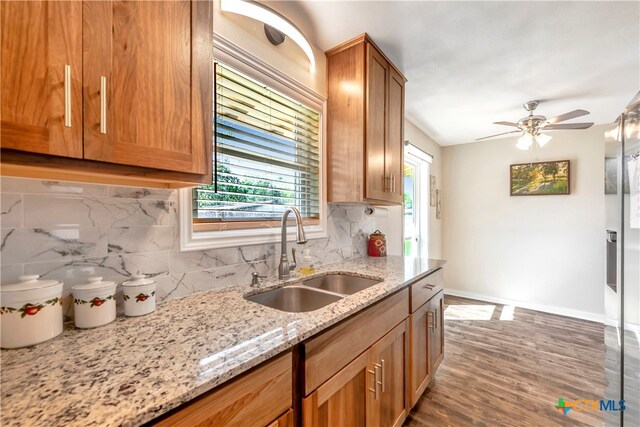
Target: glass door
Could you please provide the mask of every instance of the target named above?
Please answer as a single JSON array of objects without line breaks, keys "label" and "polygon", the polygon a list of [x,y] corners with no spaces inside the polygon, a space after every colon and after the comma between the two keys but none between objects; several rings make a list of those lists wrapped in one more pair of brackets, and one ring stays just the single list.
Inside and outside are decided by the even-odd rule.
[{"label": "glass door", "polygon": [[603,415],[606,426],[640,426],[640,347],[638,342],[640,332],[640,92],[618,118],[616,127],[606,134],[605,153],[605,200],[607,216],[606,244],[605,311],[606,322],[605,331],[606,354],[605,359],[605,371],[607,386],[604,399],[616,400],[623,411],[605,411]]},{"label": "glass door", "polygon": [[403,182],[404,186],[404,255],[407,256],[428,258],[428,233],[429,227],[428,222],[430,198],[429,180],[431,156],[411,144],[405,145]]},{"label": "glass door", "polygon": [[418,247],[420,240],[420,223],[418,214],[419,208],[418,197],[418,183],[416,179],[419,172],[419,163],[409,156],[405,156],[405,160],[403,177],[404,181],[404,255],[414,257],[418,256]]},{"label": "glass door", "polygon": [[622,287],[621,291],[622,309],[622,323],[624,332],[622,336],[623,349],[622,384],[622,396],[626,404],[626,409],[623,415],[623,426],[640,426],[640,347],[639,343],[640,329],[640,92],[624,112],[621,132],[622,140],[623,202],[622,219],[623,227],[621,260],[622,268]]}]

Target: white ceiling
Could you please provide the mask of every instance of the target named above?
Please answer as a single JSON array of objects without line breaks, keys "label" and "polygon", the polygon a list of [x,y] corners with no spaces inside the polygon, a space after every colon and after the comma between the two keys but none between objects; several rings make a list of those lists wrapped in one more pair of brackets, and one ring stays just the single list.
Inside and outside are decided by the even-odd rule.
[{"label": "white ceiling", "polygon": [[640,88],[640,2],[441,2],[419,1],[301,1],[295,2],[267,2],[297,24],[313,43],[325,50],[366,31],[407,77],[406,116],[443,146],[471,142],[476,138],[511,130],[491,123],[499,120],[516,121],[527,114],[521,104],[534,98],[542,101],[536,112],[549,117],[579,108],[589,110],[592,114],[572,121],[592,121],[598,124],[612,122]]}]

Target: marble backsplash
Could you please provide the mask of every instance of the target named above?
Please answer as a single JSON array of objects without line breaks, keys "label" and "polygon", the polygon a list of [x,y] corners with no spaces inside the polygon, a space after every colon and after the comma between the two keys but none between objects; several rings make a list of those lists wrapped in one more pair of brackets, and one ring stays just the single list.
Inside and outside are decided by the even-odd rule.
[{"label": "marble backsplash", "polygon": [[[1,284],[14,283],[21,274],[39,274],[44,277],[64,281],[65,294],[69,294],[71,286],[83,282],[90,276],[101,276],[106,280],[121,282],[138,273],[154,277],[158,282],[157,297],[161,301],[212,289],[219,289],[236,284],[250,283],[252,271],[269,276],[276,276],[280,247],[277,243],[181,253],[178,249],[178,228],[177,190],[135,188],[53,181],[46,181],[3,177],[1,181],[0,221],[1,231]],[[329,205],[328,238],[311,240],[303,247],[310,249],[315,262],[322,265],[365,256],[367,236],[376,227],[373,218],[365,215],[363,205]]]}]

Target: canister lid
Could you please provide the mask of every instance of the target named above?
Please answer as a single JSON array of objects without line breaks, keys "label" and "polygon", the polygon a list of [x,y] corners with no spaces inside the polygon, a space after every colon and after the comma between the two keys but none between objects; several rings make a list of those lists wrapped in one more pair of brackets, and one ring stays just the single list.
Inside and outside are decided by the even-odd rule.
[{"label": "canister lid", "polygon": [[121,286],[128,287],[133,287],[147,285],[156,283],[154,279],[148,278],[147,279],[145,275],[132,275],[133,279],[125,282]]},{"label": "canister lid", "polygon": [[375,230],[371,235],[370,233],[370,238],[381,237],[385,237],[385,235],[379,230]]},{"label": "canister lid", "polygon": [[115,281],[102,281],[102,277],[88,277],[88,283],[76,285],[72,287],[72,290],[92,290],[106,288],[115,285]]},{"label": "canister lid", "polygon": [[40,276],[38,275],[22,275],[18,277],[20,283],[6,285],[2,285],[0,288],[1,292],[20,292],[30,290],[38,289],[42,289],[54,286],[60,285],[62,283],[57,280],[38,280]]}]

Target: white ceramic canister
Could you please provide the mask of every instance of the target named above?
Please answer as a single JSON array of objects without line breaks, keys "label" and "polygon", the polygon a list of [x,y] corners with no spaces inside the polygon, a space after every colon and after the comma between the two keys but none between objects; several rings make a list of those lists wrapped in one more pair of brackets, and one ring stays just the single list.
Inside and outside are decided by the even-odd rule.
[{"label": "white ceramic canister", "polygon": [[147,278],[143,275],[134,275],[132,280],[126,282],[122,285],[124,301],[124,310],[126,316],[139,316],[151,313],[156,309],[156,298],[155,294],[156,288],[156,282],[152,279]]},{"label": "white ceramic canister", "polygon": [[89,277],[88,283],[77,285],[72,287],[72,291],[74,299],[74,321],[77,328],[92,328],[108,324],[116,319],[116,308],[115,295],[117,284],[112,281],[102,281],[102,277]]},{"label": "white ceramic canister", "polygon": [[19,277],[20,283],[0,286],[0,299],[0,348],[17,348],[31,346],[51,339],[62,333],[63,329],[62,295],[63,283],[56,280],[38,280],[39,275],[25,275]]}]

